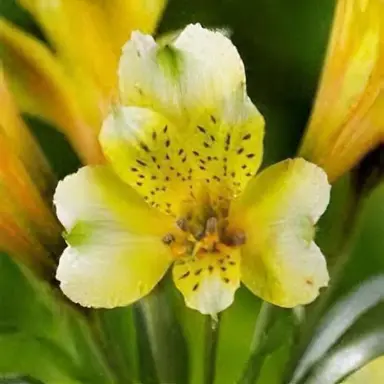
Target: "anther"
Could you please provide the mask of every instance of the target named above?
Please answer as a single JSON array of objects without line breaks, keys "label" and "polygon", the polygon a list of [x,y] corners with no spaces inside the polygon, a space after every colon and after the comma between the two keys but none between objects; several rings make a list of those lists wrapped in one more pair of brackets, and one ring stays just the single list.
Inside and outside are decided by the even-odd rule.
[{"label": "anther", "polygon": [[240,231],[237,231],[230,237],[232,245],[237,246],[243,245],[246,241],[246,236],[244,232],[239,230]]},{"label": "anther", "polygon": [[163,243],[167,245],[169,245],[173,242],[174,242],[175,239],[174,236],[170,233],[166,234],[162,239]]},{"label": "anther", "polygon": [[209,234],[213,234],[217,232],[217,218],[215,217],[211,217],[207,220],[206,225],[206,233]]},{"label": "anther", "polygon": [[177,225],[182,231],[187,232],[188,230],[188,222],[186,218],[179,218],[176,222]]}]

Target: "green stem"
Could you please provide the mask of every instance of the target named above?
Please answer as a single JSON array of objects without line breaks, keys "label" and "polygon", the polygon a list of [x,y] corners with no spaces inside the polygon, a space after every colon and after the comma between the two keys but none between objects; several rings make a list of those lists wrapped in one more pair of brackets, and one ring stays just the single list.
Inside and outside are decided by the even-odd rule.
[{"label": "green stem", "polygon": [[78,321],[78,325],[81,330],[85,343],[91,354],[95,363],[95,366],[99,369],[102,376],[102,380],[109,384],[115,384],[119,383],[119,381],[115,371],[111,367],[108,356],[108,352],[105,348],[104,344],[101,339],[100,330],[96,328],[93,320],[89,313],[85,314],[78,311],[79,315]]},{"label": "green stem", "polygon": [[149,369],[152,373],[149,382],[155,381],[163,383],[178,383],[183,384],[188,382],[188,359],[186,343],[182,333],[181,327],[176,318],[171,302],[170,292],[167,292],[165,284],[161,283],[152,293],[142,299],[135,307],[135,319],[140,360],[142,377],[147,376]]},{"label": "green stem", "polygon": [[254,384],[258,377],[263,363],[264,351],[264,345],[266,338],[268,329],[270,325],[274,306],[266,302],[262,302],[260,310],[256,322],[251,345],[249,358],[247,362],[244,370],[240,379],[237,383],[246,384]]},{"label": "green stem", "polygon": [[216,364],[218,341],[220,321],[220,317],[215,318],[211,316],[206,316],[205,329],[205,344],[204,367],[204,384],[213,384],[215,379],[216,373]]},{"label": "green stem", "polygon": [[95,341],[97,343],[98,347],[104,358],[105,362],[113,373],[118,383],[129,384],[133,382],[132,378],[127,371],[129,363],[125,361],[122,361],[119,351],[119,346],[113,342],[106,326],[104,316],[105,314],[103,310],[99,309],[95,310],[92,310],[88,318],[90,327]]}]

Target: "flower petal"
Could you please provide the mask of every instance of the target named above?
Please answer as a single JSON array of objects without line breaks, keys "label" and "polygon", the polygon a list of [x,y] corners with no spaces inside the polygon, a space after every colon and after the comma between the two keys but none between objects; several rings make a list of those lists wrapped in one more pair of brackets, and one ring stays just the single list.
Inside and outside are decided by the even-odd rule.
[{"label": "flower petal", "polygon": [[39,0],[20,0],[21,4],[32,13],[41,26],[60,59],[66,66],[77,81],[82,81],[82,77],[89,77],[106,97],[115,85],[115,75],[121,46],[129,39],[131,31],[137,29],[147,32],[152,32],[164,6],[164,0],[143,0],[139,2],[135,0],[112,0],[104,1],[82,0],[57,0],[53,1]]},{"label": "flower petal", "polygon": [[4,19],[0,19],[0,42],[3,53],[1,58],[5,74],[12,92],[16,95],[16,99],[23,111],[42,117],[49,121],[66,134],[77,151],[85,162],[92,163],[98,163],[103,161],[95,130],[99,128],[100,112],[94,105],[99,103],[98,96],[89,91],[88,87],[81,87],[87,91],[78,92],[77,85],[66,74],[63,68],[49,49],[33,37],[18,29]]},{"label": "flower petal", "polygon": [[173,277],[175,284],[184,296],[186,304],[190,308],[195,309],[204,314],[214,315],[222,311],[232,304],[235,292],[240,284],[240,274],[239,251],[236,250],[229,254],[207,253],[200,257],[187,257],[176,262],[173,268]]},{"label": "flower petal", "polygon": [[165,115],[178,120],[187,120],[191,117],[213,110],[217,110],[225,99],[229,98],[235,90],[245,84],[245,77],[243,64],[236,49],[228,38],[218,32],[210,31],[197,24],[187,26],[175,41],[160,47],[151,37],[137,33],[133,33],[130,40],[124,47],[119,69],[121,97],[124,104],[150,107]]},{"label": "flower petal", "polygon": [[230,124],[226,125],[210,119],[196,126],[183,128],[174,126],[170,121],[158,113],[149,109],[138,107],[127,107],[117,108],[104,122],[100,137],[100,141],[105,154],[121,178],[139,192],[149,204],[167,213],[177,215],[180,210],[180,204],[187,200],[194,201],[196,196],[200,195],[202,189],[209,190],[213,199],[231,198],[240,193],[261,162],[263,129],[263,119],[251,102],[240,99],[228,109],[228,115],[233,111],[234,116],[228,116],[227,120]]},{"label": "flower petal", "polygon": [[189,170],[187,152],[183,149],[186,143],[180,141],[175,128],[169,121],[159,114],[149,109],[134,107],[125,107],[116,110],[104,122],[100,137],[102,147],[107,158],[121,178],[145,198],[148,204],[165,212],[174,215],[178,213],[181,200],[186,199],[190,196],[191,174]]},{"label": "flower petal", "polygon": [[144,107],[155,111],[164,116],[175,125],[183,151],[187,151],[194,185],[203,186],[210,192],[214,199],[232,197],[241,193],[250,177],[256,172],[261,162],[264,121],[262,116],[246,95],[244,67],[236,49],[228,38],[218,32],[210,31],[198,25],[188,25],[174,41],[162,46],[157,44],[152,37],[135,32],[124,48],[119,70],[122,104]]},{"label": "flower petal", "polygon": [[136,193],[116,177],[109,167],[104,166],[84,167],[75,174],[69,176],[59,183],[54,199],[58,217],[67,230],[66,240],[69,245],[62,255],[57,272],[57,278],[60,282],[62,291],[72,300],[84,306],[101,307],[109,308],[126,305],[139,299],[150,291],[162,277],[170,264],[172,256],[161,240],[170,225],[166,217],[148,207]]},{"label": "flower petal", "polygon": [[327,285],[328,275],[325,258],[313,240],[315,232],[314,225],[326,208],[329,201],[330,189],[325,172],[320,168],[302,159],[295,159],[281,162],[265,170],[250,183],[241,199],[234,207],[232,222],[245,226],[246,236],[246,243],[243,248],[241,270],[243,282],[250,290],[263,299],[283,307],[292,307],[302,304],[306,304],[314,300],[318,294],[319,288]]},{"label": "flower petal", "polygon": [[354,166],[367,153],[378,145],[384,134],[383,112],[380,117],[378,112],[383,110],[384,46],[384,3],[380,1],[338,0],[336,8],[332,31],[318,91],[312,113],[300,151],[300,155],[319,165],[326,171],[331,183]]}]

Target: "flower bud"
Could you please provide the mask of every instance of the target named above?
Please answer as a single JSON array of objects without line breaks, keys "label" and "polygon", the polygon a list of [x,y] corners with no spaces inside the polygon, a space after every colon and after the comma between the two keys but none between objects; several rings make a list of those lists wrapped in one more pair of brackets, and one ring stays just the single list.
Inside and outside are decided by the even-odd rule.
[{"label": "flower bud", "polygon": [[321,166],[327,173],[330,181],[334,181],[354,166],[370,151],[384,141],[384,2],[377,0],[338,0],[335,16],[328,49],[318,90],[311,116],[300,150],[300,155]]}]

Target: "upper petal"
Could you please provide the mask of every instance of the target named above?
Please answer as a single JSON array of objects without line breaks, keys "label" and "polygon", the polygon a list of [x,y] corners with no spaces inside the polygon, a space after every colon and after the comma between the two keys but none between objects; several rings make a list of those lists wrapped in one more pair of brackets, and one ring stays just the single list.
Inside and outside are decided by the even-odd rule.
[{"label": "upper petal", "polygon": [[236,49],[228,38],[218,32],[207,30],[198,24],[187,26],[181,34],[172,42],[163,46],[158,45],[152,37],[143,35],[139,33],[133,33],[131,39],[124,47],[119,69],[120,89],[123,103],[127,105],[134,105],[150,107],[175,119],[187,120],[191,116],[215,109],[237,89],[245,82],[244,66]]},{"label": "upper petal", "polygon": [[135,192],[126,185],[106,166],[84,167],[75,174],[69,176],[59,183],[54,198],[58,216],[67,231],[66,238],[68,245],[60,259],[57,275],[62,290],[72,300],[85,306],[100,307],[112,307],[126,305],[137,300],[149,292],[162,277],[171,261],[171,255],[161,239],[170,224],[164,216],[148,207]]},{"label": "upper petal", "polygon": [[205,119],[201,119],[196,125],[186,126],[177,126],[169,119],[150,109],[139,107],[128,107],[116,108],[105,121],[101,130],[100,141],[105,154],[120,177],[140,193],[150,205],[170,214],[178,214],[181,202],[188,201],[194,204],[198,195],[204,190],[209,192],[213,203],[219,200],[230,199],[239,194],[258,168],[262,157],[263,119],[251,101],[240,96],[233,100],[227,110],[226,123],[209,116]]},{"label": "upper petal", "polygon": [[240,201],[235,204],[232,221],[246,228],[246,241],[242,254],[242,280],[255,294],[268,301],[284,307],[292,307],[313,301],[318,294],[319,288],[327,285],[328,275],[325,258],[319,249],[313,241],[315,230],[314,226],[329,202],[330,188],[325,172],[320,168],[302,159],[294,159],[279,163],[265,170],[250,183]]}]

